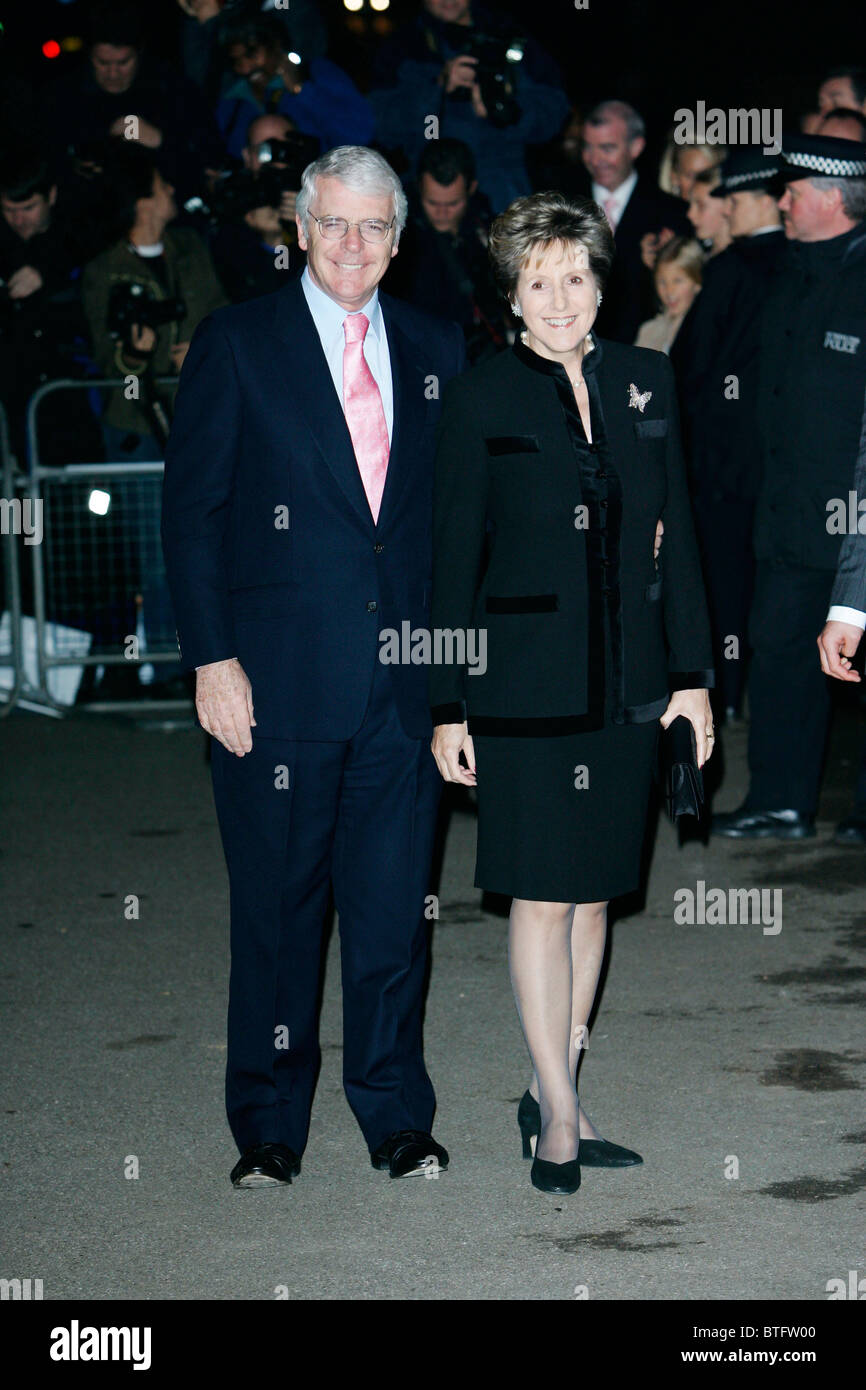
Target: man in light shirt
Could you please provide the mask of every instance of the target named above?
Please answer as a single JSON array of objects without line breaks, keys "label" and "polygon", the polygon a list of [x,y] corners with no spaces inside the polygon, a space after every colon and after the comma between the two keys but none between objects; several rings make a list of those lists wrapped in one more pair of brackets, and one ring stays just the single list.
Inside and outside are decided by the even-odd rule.
[{"label": "man in light shirt", "polygon": [[656,308],[652,278],[641,257],[641,240],[647,234],[690,235],[685,202],[660,190],[639,174],[635,166],[646,144],[643,118],[628,103],[613,100],[602,102],[587,114],[582,137],[582,159],[592,184],[575,190],[590,195],[604,210],[615,236],[616,255],[596,324],[600,336],[633,344],[640,323],[654,315]]},{"label": "man in light shirt", "polygon": [[427,629],[431,575],[433,450],[441,387],[464,367],[461,329],[378,293],[405,221],[406,200],[396,175],[380,154],[353,145],[333,150],[306,168],[297,202],[298,241],[308,260],[304,274],[277,292],[209,315],[193,338],[182,374],[165,472],[163,540],[183,665],[196,669],[196,710],[212,744],[214,794],[231,887],[231,955],[226,1092],[228,1121],[241,1155],[230,1176],[235,1188],[288,1185],[299,1174],[319,1066],[318,1011],[323,931],[331,890],[339,918],[343,986],[343,1085],[375,1166],[396,1178],[446,1168],[449,1154],[431,1138],[435,1096],[423,1059],[421,1021],[427,946],[425,908],[440,780],[430,750],[431,725],[425,665],[384,660],[388,632]]}]

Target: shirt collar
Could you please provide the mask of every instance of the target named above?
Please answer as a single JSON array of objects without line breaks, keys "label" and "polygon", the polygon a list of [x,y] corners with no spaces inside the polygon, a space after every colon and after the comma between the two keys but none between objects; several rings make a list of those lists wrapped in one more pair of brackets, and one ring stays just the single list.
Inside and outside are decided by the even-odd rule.
[{"label": "shirt collar", "polygon": [[349,312],[363,312],[369,320],[369,332],[373,333],[377,340],[381,343],[384,329],[383,317],[378,295],[378,287],[375,287],[370,298],[360,311],[347,311],[335,301],[313,282],[307,265],[301,276],[301,285],[309,308],[320,335],[330,340],[337,337],[343,338],[343,323]]},{"label": "shirt collar", "polygon": [[[541,356],[524,343],[519,332],[515,337],[512,347],[515,354],[523,364],[541,374],[560,376],[565,382],[569,379],[564,363]],[[581,364],[584,375],[597,369],[602,357],[602,344],[591,329],[587,336],[587,348]]]},{"label": "shirt collar", "polygon": [[606,201],[613,200],[616,206],[620,211],[624,207],[632,193],[637,182],[637,171],[633,170],[629,177],[612,192],[593,182],[592,187],[592,194],[593,200],[603,207]]}]

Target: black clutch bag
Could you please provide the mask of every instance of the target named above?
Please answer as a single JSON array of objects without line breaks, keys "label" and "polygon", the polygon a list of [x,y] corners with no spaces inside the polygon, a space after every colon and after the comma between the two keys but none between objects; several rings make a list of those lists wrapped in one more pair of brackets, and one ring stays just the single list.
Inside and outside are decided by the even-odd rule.
[{"label": "black clutch bag", "polygon": [[681,816],[689,815],[700,818],[704,807],[704,790],[702,773],[697,761],[695,733],[691,722],[683,716],[678,716],[667,728],[661,730],[659,748],[660,778],[667,811],[672,821],[676,822]]}]

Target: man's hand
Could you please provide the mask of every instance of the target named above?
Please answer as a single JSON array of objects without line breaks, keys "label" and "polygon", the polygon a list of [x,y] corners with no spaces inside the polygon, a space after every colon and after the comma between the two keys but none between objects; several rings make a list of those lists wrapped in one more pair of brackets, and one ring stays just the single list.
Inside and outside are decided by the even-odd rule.
[{"label": "man's hand", "polygon": [[698,766],[702,767],[711,755],[714,749],[715,737],[713,731],[713,719],[707,689],[691,689],[674,692],[667,707],[659,722],[664,730],[679,716],[685,716],[694,728],[696,740],[696,751]]},{"label": "man's hand", "polygon": [[657,523],[654,541],[653,559],[657,560],[661,547],[664,530],[663,522],[659,519]]},{"label": "man's hand", "polygon": [[821,667],[825,674],[844,681],[861,682],[861,676],[851,669],[851,659],[855,654],[864,633],[858,626],[834,620],[827,622],[817,640],[820,656]]},{"label": "man's hand", "polygon": [[232,658],[201,666],[196,673],[196,711],[202,728],[214,737],[230,752],[241,758],[252,749],[251,727],[255,727],[251,685],[238,659]]},{"label": "man's hand", "polygon": [[278,215],[281,221],[291,225],[295,223],[297,191],[283,191],[278,210]]},{"label": "man's hand", "polygon": [[137,137],[127,135],[127,122],[130,116],[124,115],[116,118],[109,128],[109,134],[130,139],[135,138],[137,142],[149,148],[155,149],[161,147],[163,140],[163,134],[160,129],[143,118],[136,116],[138,132]]},{"label": "man's hand", "polygon": [[439,78],[440,84],[444,86],[447,95],[459,88],[467,88],[472,89],[476,84],[477,58],[463,54],[451,59],[443,66]]},{"label": "man's hand", "polygon": [[640,240],[641,259],[648,269],[654,270],[657,256],[663,246],[673,238],[674,232],[669,228],[663,228],[658,232],[647,232]]},{"label": "man's hand", "polygon": [[8,291],[10,299],[18,299],[26,297],[42,288],[43,284],[43,278],[37,269],[28,265],[19,267],[8,279]]},{"label": "man's hand", "polygon": [[157,335],[155,329],[148,325],[143,326],[132,323],[130,327],[129,340],[124,342],[122,348],[122,357],[132,371],[140,371],[146,367],[157,341]]},{"label": "man's hand", "polygon": [[[435,726],[431,749],[440,773],[445,781],[461,783],[470,786],[476,785],[476,771],[473,740],[468,734],[468,724],[464,722],[456,724],[444,724]],[[458,760],[461,750],[464,754],[468,767],[463,767]]]}]

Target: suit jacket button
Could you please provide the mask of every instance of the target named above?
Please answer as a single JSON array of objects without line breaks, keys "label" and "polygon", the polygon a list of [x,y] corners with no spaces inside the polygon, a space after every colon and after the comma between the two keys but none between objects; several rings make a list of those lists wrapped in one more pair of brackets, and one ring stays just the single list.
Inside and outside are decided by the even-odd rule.
[{"label": "suit jacket button", "polygon": [[366,608],[368,612],[373,613],[377,611],[378,605],[376,601],[368,601]]},{"label": "suit jacket button", "polygon": [[384,544],[378,541],[374,546],[374,553],[379,554],[384,550]]}]

